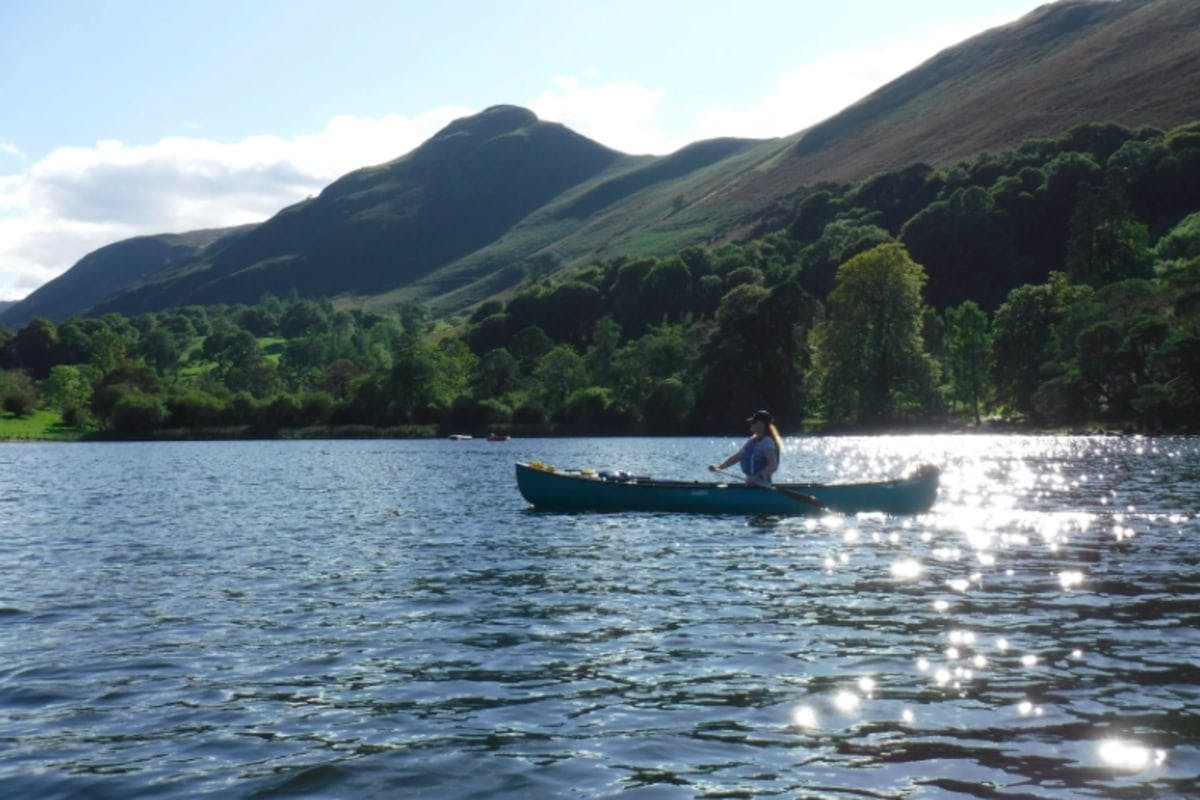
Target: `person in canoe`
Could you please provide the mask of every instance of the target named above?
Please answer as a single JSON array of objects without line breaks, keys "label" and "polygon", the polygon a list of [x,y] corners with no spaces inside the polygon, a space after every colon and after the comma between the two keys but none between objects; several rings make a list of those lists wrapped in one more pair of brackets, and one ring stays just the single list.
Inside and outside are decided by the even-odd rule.
[{"label": "person in canoe", "polygon": [[765,410],[758,410],[748,420],[752,436],[741,448],[720,464],[709,465],[709,471],[718,472],[738,462],[746,478],[746,483],[753,485],[771,485],[773,474],[778,470],[782,450],[782,441],[771,414]]}]

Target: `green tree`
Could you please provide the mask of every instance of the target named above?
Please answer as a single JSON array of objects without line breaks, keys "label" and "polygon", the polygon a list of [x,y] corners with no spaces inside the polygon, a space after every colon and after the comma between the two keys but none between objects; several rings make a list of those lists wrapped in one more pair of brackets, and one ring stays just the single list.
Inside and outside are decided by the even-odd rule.
[{"label": "green tree", "polygon": [[1141,387],[1156,380],[1149,365],[1152,355],[1170,336],[1176,323],[1171,318],[1171,302],[1156,283],[1143,280],[1125,280],[1079,296],[1065,306],[1061,321],[1054,330],[1051,369],[1043,370],[1042,384],[1032,398],[1039,416],[1050,420],[1106,419],[1123,422],[1132,420],[1136,414],[1134,402]]},{"label": "green tree", "polygon": [[512,338],[508,349],[518,360],[524,371],[529,372],[534,368],[540,359],[554,347],[554,343],[539,326],[529,326],[517,332]]},{"label": "green tree", "polygon": [[1189,215],[1161,238],[1155,246],[1155,255],[1162,261],[1186,260],[1200,257],[1200,210]]},{"label": "green tree", "polygon": [[1111,176],[1097,189],[1084,192],[1070,221],[1067,255],[1067,272],[1073,281],[1098,286],[1129,278],[1149,278],[1151,267],[1148,228],[1131,215],[1121,186]]},{"label": "green tree", "polygon": [[160,373],[164,373],[175,368],[178,364],[182,353],[176,339],[166,329],[156,326],[144,335],[139,345],[138,352],[146,361],[154,366]]},{"label": "green tree", "polygon": [[897,420],[907,415],[927,413],[935,409],[934,365],[924,348],[920,331],[923,303],[920,295],[926,278],[923,268],[914,262],[901,244],[885,244],[852,258],[838,269],[835,289],[830,293],[828,317],[816,325],[813,332],[813,374],[826,420],[836,424],[873,424]]},{"label": "green tree", "polygon": [[331,311],[328,307],[311,300],[298,300],[287,307],[279,318],[278,329],[281,335],[289,339],[316,333],[326,329]]},{"label": "green tree", "polygon": [[218,425],[226,414],[226,404],[222,399],[197,388],[191,388],[169,396],[166,400],[169,417],[168,423],[172,428],[199,429]]},{"label": "green tree", "polygon": [[956,307],[947,310],[945,339],[946,375],[952,400],[964,404],[971,412],[977,424],[980,420],[980,406],[987,394],[989,383],[989,355],[991,343],[990,327],[987,315],[975,302],[969,300]]},{"label": "green tree", "polygon": [[48,376],[39,386],[40,393],[52,406],[65,412],[69,408],[83,409],[89,405],[93,392],[92,384],[81,368],[76,366],[63,364],[52,367]]},{"label": "green tree", "polygon": [[278,368],[256,351],[227,366],[222,378],[225,386],[231,392],[245,391],[260,399],[268,397],[279,390],[282,384]]},{"label": "green tree", "polygon": [[694,419],[698,427],[710,430],[725,429],[731,420],[745,414],[746,407],[771,409],[784,424],[797,424],[803,411],[805,393],[802,378],[807,366],[806,340],[817,306],[795,281],[785,281],[769,289],[754,285],[739,286],[725,295],[716,314],[716,328],[703,342],[696,370],[685,375],[699,373]]},{"label": "green tree", "polygon": [[587,427],[590,431],[617,428],[630,421],[628,412],[606,387],[590,386],[572,391],[565,399],[562,412],[563,421]]},{"label": "green tree", "polygon": [[0,374],[0,408],[19,417],[29,416],[35,409],[37,405],[37,394],[33,381],[25,372],[18,370],[9,370]]},{"label": "green tree", "polygon": [[585,354],[586,365],[593,378],[601,385],[611,386],[614,382],[614,359],[620,345],[622,332],[619,324],[610,316],[605,316],[596,322],[591,335],[591,343]]},{"label": "green tree", "polygon": [[129,389],[121,392],[115,403],[110,416],[110,426],[115,431],[131,433],[144,433],[159,429],[169,420],[170,415],[162,396],[146,394],[135,389]]},{"label": "green tree", "polygon": [[[96,420],[108,427],[120,430],[149,430],[148,424],[129,421],[135,418],[145,420],[157,414],[155,405],[144,398],[157,399],[161,405],[162,382],[158,375],[146,365],[123,362],[103,378],[92,395],[91,410]],[[124,405],[129,417],[122,422],[117,421],[117,407],[128,397],[134,398]],[[151,427],[156,427],[166,419],[168,413],[163,403],[161,419]]]},{"label": "green tree", "polygon": [[647,274],[644,281],[644,290],[657,301],[657,306],[646,320],[649,325],[664,322],[678,322],[691,309],[693,300],[693,278],[690,268],[678,255],[660,260]]},{"label": "green tree", "polygon": [[[663,324],[652,329],[645,335],[624,345],[614,356],[612,368],[618,398],[633,408],[644,409],[656,389],[665,381],[673,379],[682,385],[692,382],[699,356],[699,335],[695,325]],[[692,391],[686,391],[681,394],[681,400],[686,399],[690,411]]]},{"label": "green tree", "polygon": [[209,334],[205,339],[201,351],[203,356],[216,362],[225,368],[259,355],[258,340],[246,330],[227,327]]},{"label": "green tree", "polygon": [[395,421],[407,423],[432,421],[431,417],[437,398],[434,382],[438,369],[438,360],[436,354],[428,344],[413,336],[408,338],[393,355],[393,366],[388,377],[387,389],[388,399],[387,405],[392,410],[387,416]]},{"label": "green tree", "polygon": [[331,393],[337,400],[344,400],[349,396],[352,383],[362,372],[359,366],[349,359],[339,359],[323,367],[320,385]]},{"label": "green tree", "polygon": [[584,388],[588,382],[586,367],[583,360],[570,345],[556,345],[539,360],[533,374],[541,401],[552,415],[559,415],[569,394],[577,389]]},{"label": "green tree", "polygon": [[577,280],[569,280],[557,285],[544,296],[544,309],[541,322],[550,338],[558,342],[569,342],[576,345],[581,344],[593,327],[599,315],[602,304],[600,293],[595,287]]},{"label": "green tree", "polygon": [[1196,422],[1200,417],[1200,326],[1194,320],[1188,328],[1173,331],[1166,341],[1154,350],[1147,359],[1148,382],[1139,387],[1133,406],[1143,420],[1154,427],[1186,427],[1194,430]]},{"label": "green tree", "polygon": [[478,398],[497,398],[517,388],[519,376],[519,366],[517,360],[505,348],[498,348],[489,351],[479,358],[472,372],[471,381],[474,396]]},{"label": "green tree", "polygon": [[763,286],[743,283],[724,295],[716,314],[716,327],[703,342],[698,363],[700,372],[694,413],[698,427],[708,430],[719,430],[728,426],[730,420],[744,416],[746,407],[770,407],[770,401],[763,395],[776,387],[776,372],[769,359],[760,348],[770,345],[760,334],[757,324],[762,308],[770,294]]},{"label": "green tree", "polygon": [[100,325],[91,336],[89,344],[90,350],[88,361],[100,374],[105,375],[118,368],[126,360],[126,343],[123,337],[107,325]]},{"label": "green tree", "polygon": [[435,361],[435,371],[432,384],[436,404],[442,408],[448,408],[457,397],[469,395],[470,389],[470,376],[474,373],[478,359],[462,339],[446,338],[437,343],[433,350]]},{"label": "green tree", "polygon": [[667,377],[652,388],[642,407],[642,414],[645,422],[650,431],[660,433],[681,433],[685,431],[695,403],[695,389],[680,377]]},{"label": "green tree", "polygon": [[264,307],[259,306],[244,309],[236,316],[236,324],[256,337],[266,337],[272,335],[278,330],[279,320],[271,311]]},{"label": "green tree", "polygon": [[801,269],[801,282],[806,291],[815,297],[824,298],[832,290],[837,269],[840,265],[856,255],[893,240],[888,231],[878,226],[850,220],[836,220],[825,226],[818,238],[802,250],[800,255]]},{"label": "green tree", "polygon": [[257,424],[265,428],[274,431],[300,427],[304,424],[301,402],[295,395],[284,393],[273,397],[258,411]]},{"label": "green tree", "polygon": [[48,375],[50,369],[59,359],[59,340],[56,326],[46,318],[36,317],[17,332],[14,344],[17,355],[21,363],[35,379],[43,379]]},{"label": "green tree", "polygon": [[930,303],[939,310],[971,298],[986,308],[993,308],[999,304],[1007,291],[1022,282],[1024,268],[1019,261],[1014,243],[999,221],[1001,216],[990,193],[977,185],[953,192],[949,199],[932,203],[910,219],[901,230],[901,239],[913,258],[927,270],[930,280]]},{"label": "green tree", "polygon": [[15,348],[15,344],[16,332],[10,329],[4,328],[0,328],[0,370],[14,369],[19,367],[20,363]]},{"label": "green tree", "polygon": [[994,315],[992,349],[993,385],[998,401],[1013,411],[1029,415],[1035,412],[1033,397],[1044,377],[1052,377],[1052,361],[1059,345],[1058,328],[1070,307],[1091,293],[1090,287],[1072,286],[1063,273],[1052,273],[1046,284],[1021,286],[1011,291]]}]

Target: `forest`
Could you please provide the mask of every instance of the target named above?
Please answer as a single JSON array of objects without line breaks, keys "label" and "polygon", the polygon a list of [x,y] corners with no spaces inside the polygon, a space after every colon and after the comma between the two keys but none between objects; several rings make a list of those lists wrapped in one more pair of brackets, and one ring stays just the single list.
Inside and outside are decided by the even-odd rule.
[{"label": "forest", "polygon": [[623,258],[544,274],[553,254],[524,265],[525,282],[505,298],[488,300],[458,319],[435,319],[416,303],[370,312],[322,299],[267,296],[255,305],[189,306],[126,318],[116,313],[54,322],[38,317],[19,329],[0,330],[0,396],[7,421],[49,412],[62,429],[93,437],[313,435],[432,435],[449,431],[599,434],[729,433],[753,409],[769,408],[786,432],[1004,423],[1045,428],[1194,431],[1200,418],[1200,122],[1167,132],[1099,123],[942,169],[917,164],[854,183],[801,187],[744,241],[689,248],[665,257]]}]

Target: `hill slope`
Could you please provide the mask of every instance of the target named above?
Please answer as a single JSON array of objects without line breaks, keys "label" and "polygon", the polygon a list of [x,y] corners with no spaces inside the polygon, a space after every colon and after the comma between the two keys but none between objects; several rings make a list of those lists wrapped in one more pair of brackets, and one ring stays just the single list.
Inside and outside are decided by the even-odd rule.
[{"label": "hill slope", "polygon": [[451,311],[503,288],[491,268],[516,258],[552,252],[562,264],[623,255],[658,255],[756,229],[772,211],[806,188],[824,181],[852,181],[917,162],[945,167],[982,153],[1015,147],[1029,139],[1057,137],[1074,126],[1092,122],[1113,122],[1132,128],[1147,126],[1169,129],[1200,118],[1200,2],[1169,0],[1068,0],[1039,8],[1013,24],[988,31],[943,52],[826,121],[785,139],[742,143],[723,158],[621,198],[619,203],[593,208],[583,224],[556,232],[550,223],[575,201],[568,196],[525,220],[506,238],[383,298],[412,297],[431,302],[437,310]]},{"label": "hill slope", "polygon": [[294,289],[303,295],[372,294],[414,281],[438,267],[490,244],[520,220],[565,190],[628,158],[554,123],[541,122],[526,109],[500,105],[451,124],[413,152],[390,163],[353,172],[334,182],[315,198],[290,207],[245,235],[211,248],[198,263],[127,292],[101,305],[99,310],[127,311],[188,303],[255,302],[266,292]]},{"label": "hill slope", "polygon": [[[269,221],[169,259],[135,254],[133,240],[96,251],[54,282],[56,293],[76,298],[73,304],[54,306],[32,296],[0,315],[0,322],[14,324],[38,312],[58,317],[67,308],[132,312],[188,303],[255,301],[266,292],[349,297],[355,302],[385,304],[409,297],[426,301],[443,313],[463,307],[520,282],[530,260],[556,267],[621,255],[657,255],[753,230],[820,181],[851,181],[916,162],[945,166],[980,153],[1010,148],[1032,138],[1054,137],[1081,123],[1106,122],[1167,129],[1200,118],[1200,2],[1190,0],[1063,0],[946,50],[833,117],[787,138],[764,141],[726,140],[703,141],[664,158],[624,156],[522,109],[503,105],[455,122],[416,150],[394,162],[353,172],[327,187],[320,196],[282,211]],[[111,261],[123,245],[131,249],[128,264]]]},{"label": "hill slope", "polygon": [[167,234],[137,237],[108,245],[88,254],[67,272],[43,285],[21,301],[0,308],[0,322],[13,325],[23,324],[36,315],[59,321],[95,307],[127,287],[156,277],[180,265],[190,263],[202,254],[205,248],[224,237],[235,237],[250,230],[254,226],[243,226],[238,228],[205,230],[179,234]]},{"label": "hill slope", "polygon": [[1166,129],[1200,118],[1200,4],[1191,0],[1068,0],[1039,8],[1012,25],[991,30],[943,52],[830,119],[793,138],[796,144],[774,168],[745,182],[756,193],[771,195],[788,185],[826,180],[850,180],[915,161],[944,166],[985,152],[1009,148],[1030,139],[1055,136],[1076,125],[1091,122],[1115,123],[1130,128],[1150,126]]}]

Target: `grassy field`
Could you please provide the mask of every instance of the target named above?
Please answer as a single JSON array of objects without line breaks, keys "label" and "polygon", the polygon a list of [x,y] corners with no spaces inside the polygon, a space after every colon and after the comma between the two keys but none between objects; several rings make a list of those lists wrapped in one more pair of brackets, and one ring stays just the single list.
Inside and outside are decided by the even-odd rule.
[{"label": "grassy field", "polygon": [[27,417],[19,418],[7,412],[0,413],[0,440],[31,440],[70,441],[79,439],[84,430],[63,424],[61,416],[58,412],[39,410]]}]

